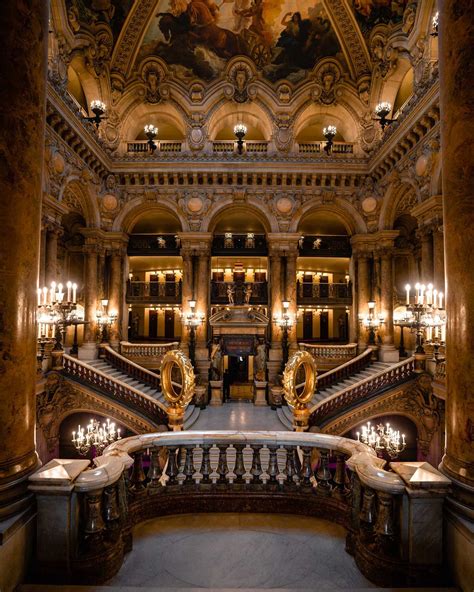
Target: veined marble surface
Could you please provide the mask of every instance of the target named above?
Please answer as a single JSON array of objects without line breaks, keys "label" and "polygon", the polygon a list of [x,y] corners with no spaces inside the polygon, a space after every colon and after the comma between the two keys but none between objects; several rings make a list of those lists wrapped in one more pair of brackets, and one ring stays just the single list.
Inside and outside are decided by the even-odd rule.
[{"label": "veined marble surface", "polygon": [[257,407],[249,402],[238,401],[225,403],[223,406],[215,407],[208,406],[205,410],[202,410],[197,421],[192,427],[193,430],[232,430],[255,431],[265,430],[272,431],[282,431],[283,427],[276,414],[276,412],[269,407]]},{"label": "veined marble surface", "polygon": [[250,589],[310,589],[322,592],[337,590],[354,590],[360,588],[376,588],[359,573],[352,557],[344,551],[345,531],[342,527],[320,519],[286,515],[248,514],[201,514],[164,517],[148,521],[135,528],[133,550],[126,558],[120,572],[107,585],[170,588],[200,588],[218,590],[229,588]]}]

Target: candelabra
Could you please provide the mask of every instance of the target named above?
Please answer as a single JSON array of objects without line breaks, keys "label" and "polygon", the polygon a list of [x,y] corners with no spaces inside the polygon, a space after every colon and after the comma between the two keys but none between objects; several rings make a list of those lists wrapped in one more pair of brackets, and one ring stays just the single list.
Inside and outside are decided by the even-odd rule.
[{"label": "candelabra", "polygon": [[393,123],[394,119],[387,118],[392,109],[392,105],[388,102],[380,102],[375,108],[375,113],[382,128],[382,131],[384,131],[386,126]]},{"label": "candelabra", "polygon": [[283,356],[282,363],[282,371],[283,371],[288,361],[289,355],[289,348],[288,331],[293,325],[293,320],[288,312],[289,307],[290,303],[287,301],[283,301],[282,304],[283,312],[281,315],[274,318],[274,322],[281,328],[283,332],[282,337],[282,352]]},{"label": "candelabra", "polygon": [[95,419],[91,419],[85,429],[79,425],[77,431],[73,431],[72,442],[79,453],[84,456],[88,454],[89,450],[93,448],[96,456],[99,456],[108,445],[121,438],[120,433],[121,429],[116,429],[115,423],[112,423],[107,417],[106,422],[101,424]]},{"label": "candelabra", "polygon": [[94,114],[94,116],[84,118],[88,121],[92,122],[96,125],[97,129],[104,117],[106,110],[106,104],[99,100],[92,100],[90,106],[91,110]]},{"label": "candelabra", "polygon": [[196,336],[196,330],[204,321],[204,314],[195,312],[196,303],[195,299],[188,302],[190,308],[190,312],[185,316],[184,324],[188,327],[189,331],[189,357],[193,366],[195,365],[195,358]]},{"label": "candelabra", "polygon": [[77,293],[77,284],[68,281],[66,285],[67,293],[63,293],[63,284],[53,281],[49,290],[46,286],[37,290],[38,300],[38,337],[42,338],[49,337],[49,327],[53,328],[53,336],[56,341],[52,351],[62,351],[65,338],[66,327],[78,321],[76,313],[77,305],[76,297]]},{"label": "candelabra", "polygon": [[243,152],[243,148],[244,144],[243,140],[245,136],[247,133],[247,128],[244,124],[240,123],[234,126],[234,133],[237,138],[237,148],[238,154],[242,154]]},{"label": "candelabra", "polygon": [[328,126],[323,128],[323,134],[327,141],[324,147],[324,150],[328,156],[329,156],[332,151],[333,145],[333,140],[337,133],[337,129],[335,125],[330,125]]},{"label": "candelabra", "polygon": [[415,353],[420,354],[425,354],[423,346],[425,335],[427,341],[438,340],[441,332],[441,339],[443,342],[443,334],[446,322],[443,306],[443,301],[444,297],[443,293],[433,288],[433,284],[423,285],[425,284],[415,283],[413,303],[411,297],[411,287],[408,283],[405,287],[406,293],[406,311],[403,316],[395,321],[395,325],[409,327],[411,331],[415,332],[416,338],[416,348]]},{"label": "candelabra", "polygon": [[364,314],[359,314],[359,320],[360,324],[368,330],[369,334],[369,345],[376,345],[376,333],[382,324],[386,323],[383,314],[376,315],[375,310],[375,301],[368,301],[368,312],[365,316]]},{"label": "candelabra", "polygon": [[432,20],[432,30],[430,34],[433,37],[438,37],[439,31],[439,11],[437,11],[434,16]]},{"label": "candelabra", "polygon": [[148,139],[148,145],[150,149],[151,154],[155,153],[154,152],[157,148],[157,146],[154,140],[157,136],[158,132],[158,127],[155,126],[151,124],[147,124],[144,128],[145,133]]},{"label": "candelabra", "polygon": [[108,299],[101,299],[101,308],[97,309],[95,315],[97,323],[100,328],[101,336],[101,343],[107,343],[108,339],[108,332],[112,324],[116,321],[118,317],[118,313],[115,311],[108,311],[108,306],[109,302]]},{"label": "candelabra", "polygon": [[361,428],[362,433],[357,432],[357,440],[372,447],[381,459],[385,451],[391,459],[396,458],[406,447],[405,435],[394,429],[387,422],[386,426],[380,424],[375,427],[369,422]]}]

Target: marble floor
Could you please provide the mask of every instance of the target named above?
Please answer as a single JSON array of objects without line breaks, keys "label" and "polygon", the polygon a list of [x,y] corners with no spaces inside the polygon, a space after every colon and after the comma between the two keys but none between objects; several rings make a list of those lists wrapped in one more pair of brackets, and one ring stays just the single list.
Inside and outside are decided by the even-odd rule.
[{"label": "marble floor", "polygon": [[123,586],[173,588],[199,588],[208,590],[237,589],[316,590],[320,591],[372,589],[376,588],[360,574],[352,557],[344,551],[345,531],[342,527],[320,519],[286,515],[248,514],[201,514],[165,517],[148,521],[135,528],[133,550],[127,557],[118,575],[108,582],[109,586]]},{"label": "marble floor", "polygon": [[277,416],[276,412],[269,407],[255,407],[252,402],[239,401],[234,402],[229,402],[221,406],[216,407],[208,406],[201,411],[198,419],[191,429],[194,430],[236,430],[259,431],[263,430],[274,431],[281,431],[285,429]]}]

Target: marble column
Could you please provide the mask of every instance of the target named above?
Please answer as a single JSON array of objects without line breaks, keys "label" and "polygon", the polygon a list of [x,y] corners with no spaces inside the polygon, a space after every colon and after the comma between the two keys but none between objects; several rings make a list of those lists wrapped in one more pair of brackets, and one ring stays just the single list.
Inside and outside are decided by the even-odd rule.
[{"label": "marble column", "polygon": [[436,225],[436,227],[433,231],[433,261],[434,265],[433,278],[433,283],[436,289],[445,293],[445,280],[444,257],[444,238],[443,227],[440,225]]},{"label": "marble column", "polygon": [[201,247],[198,253],[196,288],[196,312],[204,316],[204,322],[197,328],[196,335],[196,365],[198,373],[207,381],[208,375],[208,371],[210,366],[208,346],[207,347],[208,337],[208,330],[210,291],[210,244]]},{"label": "marble column", "polygon": [[422,227],[419,232],[421,243],[421,281],[426,284],[433,282],[433,237],[431,227]]},{"label": "marble column", "polygon": [[384,362],[395,362],[399,360],[399,354],[394,344],[393,306],[393,247],[386,247],[379,250],[380,260],[380,301],[379,311],[384,315],[385,321],[380,330],[382,341],[382,345],[380,353],[380,359]]},{"label": "marble column", "polygon": [[37,301],[37,284],[41,222],[42,176],[44,143],[48,22],[49,3],[45,0],[18,0],[3,3],[0,12],[0,35],[2,39],[2,50],[0,54],[0,70],[3,76],[0,91],[0,184],[2,189],[0,195],[0,394],[0,520],[19,512],[31,503],[31,496],[27,489],[27,478],[38,466],[34,437],[36,368],[36,334],[35,317]]},{"label": "marble column", "polygon": [[58,240],[61,234],[60,228],[55,226],[49,226],[46,231],[45,260],[45,279],[48,288],[52,281],[58,281]]},{"label": "marble column", "polygon": [[84,345],[87,350],[86,357],[94,357],[95,353],[97,339],[96,330],[96,312],[98,304],[98,253],[99,249],[97,244],[86,244],[84,248],[86,253],[86,267],[84,293],[84,301],[85,319],[86,323],[84,331]]},{"label": "marble column", "polygon": [[112,347],[118,348],[121,337],[120,332],[122,321],[122,291],[123,277],[122,264],[125,254],[124,250],[120,248],[115,248],[110,255],[110,266],[108,300],[108,312],[117,314],[117,320],[110,325],[109,334],[109,342]]},{"label": "marble column", "polygon": [[[367,304],[371,297],[370,285],[369,260],[369,252],[359,252],[357,255],[357,287],[356,291],[357,297],[357,305],[358,315],[364,315],[368,313],[368,306]],[[366,330],[359,324],[358,344],[360,350],[366,349],[368,338]]]},{"label": "marble column", "polygon": [[269,259],[269,302],[270,336],[270,347],[267,365],[269,382],[274,384],[281,369],[282,357],[282,329],[273,321],[274,317],[279,317],[282,312],[282,302],[283,298],[282,291],[282,266],[281,255],[279,251],[271,249]]},{"label": "marble column", "polygon": [[294,250],[287,254],[286,261],[285,293],[285,298],[290,304],[288,312],[293,321],[293,325],[288,331],[288,338],[290,354],[297,349],[297,329],[296,325],[297,309],[296,273],[297,271],[297,249],[295,244]]},{"label": "marble column", "polygon": [[471,0],[441,0],[440,5],[440,88],[443,200],[445,243],[447,296],[447,349],[446,452],[442,464],[444,472],[454,480],[457,486],[454,496],[458,496],[460,505],[470,506],[471,520],[474,513],[474,277],[474,253],[472,233],[474,226],[474,102],[474,18]]},{"label": "marble column", "polygon": [[183,247],[181,250],[181,254],[183,262],[182,277],[182,311],[183,315],[182,317],[183,321],[181,342],[181,346],[184,352],[188,354],[189,342],[189,329],[184,325],[185,316],[190,312],[189,301],[193,299],[193,287],[194,283],[193,272],[193,260],[192,251]]}]

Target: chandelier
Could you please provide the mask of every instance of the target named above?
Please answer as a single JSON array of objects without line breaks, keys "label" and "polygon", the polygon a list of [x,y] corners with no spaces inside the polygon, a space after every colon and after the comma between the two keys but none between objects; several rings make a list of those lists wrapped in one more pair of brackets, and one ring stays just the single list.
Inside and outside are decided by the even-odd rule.
[{"label": "chandelier", "polygon": [[380,103],[375,107],[375,113],[380,124],[382,128],[382,131],[384,131],[386,126],[393,123],[393,119],[388,118],[388,116],[392,110],[392,105],[388,102],[384,101]]},{"label": "chandelier", "polygon": [[356,433],[358,441],[370,446],[374,449],[379,457],[383,457],[384,451],[392,459],[396,458],[406,447],[405,434],[400,434],[400,431],[392,428],[388,422],[385,426],[379,423],[375,428],[370,421],[365,425],[361,427],[362,433],[358,432]]},{"label": "chandelier", "polygon": [[100,124],[103,120],[106,112],[106,105],[103,101],[99,100],[92,100],[90,104],[90,108],[94,115],[94,116],[84,118],[88,121],[91,121],[98,128]]},{"label": "chandelier", "polygon": [[245,136],[247,133],[247,129],[246,125],[242,123],[239,123],[234,126],[234,133],[237,138],[237,146],[238,154],[242,154],[243,152],[243,148],[244,144],[243,140]]},{"label": "chandelier", "polygon": [[38,288],[37,293],[38,300],[37,305],[38,332],[40,338],[46,337],[50,337],[50,328],[51,328],[55,342],[54,350],[61,350],[65,336],[66,328],[71,325],[83,323],[83,319],[79,318],[77,311],[77,284],[69,281],[66,284],[66,293],[62,283],[57,283],[52,281],[49,289],[46,287]]},{"label": "chandelier", "polygon": [[376,345],[376,333],[379,328],[385,323],[385,316],[381,313],[377,315],[375,311],[375,307],[376,303],[372,300],[368,302],[368,312],[365,316],[363,313],[359,314],[359,320],[360,324],[368,330],[369,334],[369,345]]},{"label": "chandelier", "polygon": [[333,140],[337,133],[337,129],[336,126],[332,125],[328,125],[328,126],[323,128],[323,134],[326,139],[326,143],[324,147],[324,150],[328,156],[329,156],[332,151],[333,145]]},{"label": "chandelier", "polygon": [[79,424],[77,431],[73,431],[72,441],[77,451],[83,456],[87,455],[90,449],[94,447],[95,456],[99,456],[108,445],[121,438],[120,433],[120,428],[116,429],[115,423],[111,422],[107,417],[107,421],[101,424],[95,419],[91,419],[85,429]]},{"label": "chandelier", "polygon": [[157,144],[154,141],[158,134],[158,127],[155,126],[151,124],[148,124],[144,126],[144,130],[146,135],[148,139],[148,146],[150,150],[150,151],[152,155],[157,148]]}]

